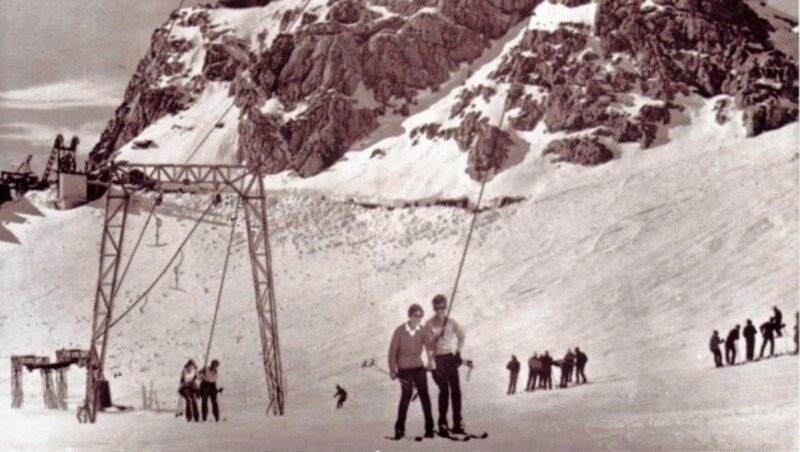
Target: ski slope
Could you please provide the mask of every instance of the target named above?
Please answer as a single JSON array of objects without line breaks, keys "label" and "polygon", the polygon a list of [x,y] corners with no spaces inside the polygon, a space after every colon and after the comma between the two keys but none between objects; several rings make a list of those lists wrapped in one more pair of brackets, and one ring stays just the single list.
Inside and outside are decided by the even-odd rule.
[{"label": "ski slope", "polygon": [[[464,354],[477,362],[468,382],[463,371],[465,421],[470,431],[491,433],[488,439],[460,445],[439,439],[417,443],[384,441],[392,431],[400,387],[378,371],[360,368],[366,358],[384,367],[390,336],[412,302],[422,303],[430,317],[430,297],[451,291],[471,217],[467,211],[446,207],[367,208],[341,200],[375,188],[342,163],[337,184],[307,178],[302,187],[282,185],[280,175],[268,179],[273,195],[270,207],[271,238],[287,399],[284,418],[264,417],[265,387],[244,230],[237,231],[211,356],[221,361],[219,385],[225,388],[220,400],[224,423],[192,426],[168,413],[100,414],[96,425],[78,425],[73,412],[83,396],[84,371],[70,371],[70,412],[44,411],[38,375],[25,372],[25,408],[10,410],[10,392],[0,390],[1,447],[5,450],[456,450],[641,450],[798,449],[798,366],[789,337],[777,341],[778,358],[716,370],[706,344],[713,328],[725,335],[736,324],[765,322],[777,304],[791,332],[798,307],[798,130],[796,124],[746,140],[732,127],[697,120],[667,144],[645,151],[621,152],[619,159],[591,169],[531,160],[518,165],[516,174],[501,175],[487,185],[489,204],[500,194],[523,196],[524,201],[480,213],[452,313],[468,329]],[[34,193],[0,209],[5,239],[1,243],[0,363],[0,386],[10,388],[10,354],[53,354],[56,348],[87,348],[104,204],[102,200],[67,212],[48,208],[52,193]],[[163,407],[175,408],[177,376],[188,357],[203,360],[234,207],[216,208],[185,247],[177,278],[171,267],[142,308],[136,307],[112,332],[106,369],[116,404],[140,406],[140,385],[153,383]],[[203,197],[170,194],[156,211],[162,223],[158,248],[152,223],[120,292],[117,313],[137,297],[165,265],[209,201]],[[559,357],[576,345],[587,353],[589,385],[506,397],[506,363],[512,353],[525,360],[535,350]],[[392,196],[396,203],[417,200],[418,187],[435,182],[434,178],[375,191],[374,200]],[[129,219],[126,256],[144,224],[152,197],[142,196]],[[335,411],[333,395],[337,382],[350,392],[344,409]],[[417,403],[410,410],[407,434],[423,432]],[[464,193],[475,200],[479,186],[465,184]]]}]

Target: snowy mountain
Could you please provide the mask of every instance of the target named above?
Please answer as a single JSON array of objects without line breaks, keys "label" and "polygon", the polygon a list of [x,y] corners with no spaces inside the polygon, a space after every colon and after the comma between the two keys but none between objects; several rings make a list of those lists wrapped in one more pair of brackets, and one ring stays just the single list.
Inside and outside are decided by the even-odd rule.
[{"label": "snowy mountain", "polygon": [[[78,425],[72,412],[43,410],[39,374],[25,372],[25,407],[10,410],[10,394],[0,390],[1,446],[13,450],[236,450],[465,450],[642,450],[797,449],[799,369],[790,333],[776,341],[779,357],[715,370],[707,341],[715,328],[724,336],[737,324],[765,322],[777,305],[791,334],[798,305],[798,223],[797,20],[760,3],[725,0],[569,1],[275,1],[248,8],[199,7],[182,9],[153,34],[153,47],[132,78],[125,100],[94,150],[93,159],[159,163],[265,163],[270,169],[270,228],[283,362],[288,387],[286,416],[264,417],[265,389],[245,232],[237,228],[211,355],[221,360],[223,423],[198,426],[152,411],[100,415],[95,425]],[[140,407],[142,385],[155,387],[163,408],[174,409],[179,369],[190,356],[201,360],[207,346],[234,207],[217,206],[185,248],[178,264],[165,266],[209,202],[207,197],[171,193],[155,211],[161,224],[143,229],[155,193],[137,195],[125,244],[126,261],[140,231],[144,238],[117,299],[123,310],[166,268],[167,275],[143,303],[113,329],[106,366],[115,403]],[[20,354],[52,355],[57,348],[85,348],[89,341],[104,200],[65,212],[51,209],[52,191],[4,204],[0,212],[0,288],[0,362]],[[473,213],[454,200],[474,204],[486,174],[486,192],[451,315],[468,328],[465,354],[477,364],[469,376],[462,370],[465,421],[471,430],[490,432],[488,440],[459,444],[438,440],[395,444],[382,439],[393,430],[399,385],[362,361],[371,359],[384,368],[390,336],[412,302],[421,303],[429,317],[431,296],[451,292]],[[535,350],[559,357],[576,345],[589,354],[588,385],[506,397],[506,363],[512,353],[524,360]],[[71,410],[83,399],[85,370],[69,372]],[[335,384],[344,385],[351,395],[342,411],[334,409]],[[409,412],[408,433],[423,432],[416,403]],[[10,368],[0,365],[0,383],[10,387]]]}]

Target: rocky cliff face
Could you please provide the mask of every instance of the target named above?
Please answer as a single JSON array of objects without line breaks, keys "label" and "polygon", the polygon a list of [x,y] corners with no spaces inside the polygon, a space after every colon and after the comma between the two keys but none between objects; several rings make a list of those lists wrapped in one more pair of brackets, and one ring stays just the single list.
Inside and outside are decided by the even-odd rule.
[{"label": "rocky cliff face", "polygon": [[[774,47],[769,36],[774,27],[740,0],[451,0],[318,0],[304,10],[290,2],[259,2],[266,6],[239,11],[266,20],[262,28],[249,26],[248,34],[222,24],[225,9],[197,8],[182,10],[153,35],[151,50],[140,63],[128,87],[125,98],[91,155],[94,162],[102,161],[156,120],[193,105],[210,81],[229,83],[232,100],[239,109],[237,155],[241,161],[260,162],[272,173],[290,169],[307,178],[337,162],[356,143],[370,136],[388,116],[406,116],[418,107],[419,101],[443,88],[505,40],[514,43],[485,65],[493,67],[485,81],[450,88],[453,102],[447,121],[427,123],[406,132],[409,139],[452,140],[469,156],[466,172],[477,181],[510,165],[510,155],[521,134],[542,128],[554,138],[541,149],[564,161],[592,166],[610,160],[618,144],[632,142],[647,149],[665,138],[664,130],[683,109],[680,100],[687,96],[720,97],[717,121],[736,120],[735,108],[751,137],[797,119],[798,76],[797,63]],[[573,14],[576,19],[547,25],[548,17]],[[502,106],[502,115],[486,106],[495,102]]]}]

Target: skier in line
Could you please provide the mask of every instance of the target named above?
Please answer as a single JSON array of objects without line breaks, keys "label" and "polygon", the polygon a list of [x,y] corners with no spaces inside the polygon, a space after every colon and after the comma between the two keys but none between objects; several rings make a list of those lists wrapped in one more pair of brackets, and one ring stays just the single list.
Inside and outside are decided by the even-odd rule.
[{"label": "skier in line", "polygon": [[568,386],[569,379],[569,375],[571,374],[573,366],[574,356],[569,348],[564,358],[558,363],[556,363],[561,369],[561,379],[559,387],[564,388]]},{"label": "skier in line", "polygon": [[720,346],[724,341],[720,338],[717,330],[714,330],[709,345],[710,350],[714,356],[715,367],[723,367],[721,351],[720,350]]},{"label": "skier in line", "polygon": [[197,368],[194,360],[189,358],[182,371],[179,383],[179,388],[178,393],[184,398],[185,404],[185,415],[187,422],[198,422],[199,420],[196,397],[197,393]]},{"label": "skier in line", "polygon": [[580,350],[579,347],[575,347],[576,364],[575,377],[577,384],[581,383],[581,378],[583,379],[583,383],[588,383],[584,372],[586,364],[588,361],[587,355]]},{"label": "skier in line", "polygon": [[795,350],[795,354],[797,354],[800,352],[800,348],[798,346],[798,327],[800,323],[800,311],[796,313],[796,322],[794,328],[794,334]]},{"label": "skier in line", "polygon": [[543,389],[547,389],[552,390],[552,366],[554,362],[547,349],[544,354],[540,359],[542,370],[540,376],[540,387]]},{"label": "skier in line", "polygon": [[434,317],[428,320],[424,328],[425,336],[428,347],[429,361],[433,374],[433,378],[439,390],[438,401],[438,419],[437,426],[440,432],[444,433],[448,431],[447,417],[449,398],[452,402],[453,418],[453,428],[448,430],[452,433],[465,433],[462,416],[460,383],[458,368],[462,363],[460,352],[465,342],[465,332],[458,322],[446,316],[447,304],[447,299],[444,295],[438,294],[432,299],[432,305],[435,313]]},{"label": "skier in line", "polygon": [[425,438],[433,438],[433,420],[431,404],[428,391],[426,371],[421,357],[425,343],[422,328],[420,324],[424,314],[423,308],[418,304],[412,304],[408,310],[408,320],[396,328],[391,339],[388,358],[388,366],[392,380],[398,378],[401,384],[401,394],[395,426],[395,440],[404,437],[406,418],[413,391],[415,387],[422,407],[425,423]]},{"label": "skier in line", "polygon": [[575,356],[573,352],[569,349],[568,350],[567,354],[565,357],[568,361],[570,364],[567,373],[567,382],[572,382],[575,360]]},{"label": "skier in line", "polygon": [[517,381],[520,370],[520,364],[515,355],[512,355],[510,360],[506,367],[507,370],[509,370],[509,383],[507,393],[507,395],[515,394],[516,390]]},{"label": "skier in line", "polygon": [[736,341],[738,341],[740,337],[740,325],[737,324],[735,328],[730,331],[725,342],[725,352],[726,362],[730,365],[734,365],[735,363],[737,351]]},{"label": "skier in line", "polygon": [[774,316],[774,331],[777,337],[782,337],[782,331],[785,326],[782,322],[782,312],[776,307],[778,306],[773,306]]},{"label": "skier in line", "polygon": [[761,325],[760,330],[762,334],[762,345],[759,359],[764,357],[764,352],[767,344],[770,343],[770,357],[774,356],[774,332],[776,324],[773,317],[768,321]]},{"label": "skier in line", "polygon": [[336,408],[338,409],[342,408],[343,405],[346,400],[347,396],[347,392],[341,387],[337,384],[336,386],[337,390],[333,397],[338,397],[337,404]]},{"label": "skier in line", "polygon": [[217,395],[222,389],[218,390],[216,385],[218,374],[219,361],[215,359],[211,361],[210,366],[201,370],[199,375],[201,380],[200,387],[201,405],[202,419],[204,423],[207,419],[208,411],[208,402],[210,398],[212,413],[216,422],[219,422],[219,409],[217,399]]},{"label": "skier in line", "polygon": [[541,367],[541,363],[536,352],[534,351],[532,356],[528,359],[529,371],[529,375],[528,380],[526,386],[526,392],[533,392],[537,383],[537,378],[539,375]]},{"label": "skier in line", "polygon": [[754,357],[755,339],[757,334],[757,330],[753,325],[751,320],[747,318],[747,323],[743,331],[743,335],[745,339],[746,345],[746,357],[748,361],[752,361]]}]

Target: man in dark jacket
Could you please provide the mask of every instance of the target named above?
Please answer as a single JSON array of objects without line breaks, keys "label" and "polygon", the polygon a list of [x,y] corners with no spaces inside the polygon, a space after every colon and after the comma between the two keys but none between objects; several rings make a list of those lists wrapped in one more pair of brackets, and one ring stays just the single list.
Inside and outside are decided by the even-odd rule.
[{"label": "man in dark jacket", "polygon": [[762,334],[762,345],[760,353],[760,358],[763,358],[766,345],[769,343],[770,345],[770,357],[774,356],[774,331],[775,327],[774,316],[769,321],[765,323],[760,326],[760,330]]},{"label": "man in dark jacket", "polygon": [[782,322],[782,312],[775,306],[773,307],[774,313],[774,332],[777,337],[782,337],[782,329],[786,326]]},{"label": "man in dark jacket", "polygon": [[543,389],[552,389],[552,370],[553,360],[548,351],[545,351],[544,355],[540,359],[542,368],[541,372],[540,383],[540,387]]},{"label": "man in dark jacket", "polygon": [[576,373],[576,383],[581,383],[581,378],[583,381],[583,383],[588,383],[584,372],[587,361],[588,363],[588,358],[586,354],[581,351],[578,347],[575,347],[575,351]]},{"label": "man in dark jacket", "polygon": [[745,327],[743,331],[743,335],[745,339],[746,343],[746,357],[748,361],[752,361],[754,357],[755,340],[757,333],[757,331],[749,318]]},{"label": "man in dark jacket", "polygon": [[721,351],[720,350],[720,344],[725,342],[720,338],[717,330],[714,330],[712,336],[710,340],[709,345],[710,350],[714,356],[715,367],[723,367]]},{"label": "man in dark jacket", "polygon": [[515,355],[511,355],[511,360],[506,367],[508,371],[509,369],[510,376],[507,394],[510,395],[515,394],[516,390],[516,386],[520,369],[520,364]]},{"label": "man in dark jacket", "polygon": [[726,358],[728,365],[732,365],[735,364],[736,357],[737,351],[736,341],[738,341],[740,337],[740,325],[737,324],[735,328],[730,331],[725,342]]}]

